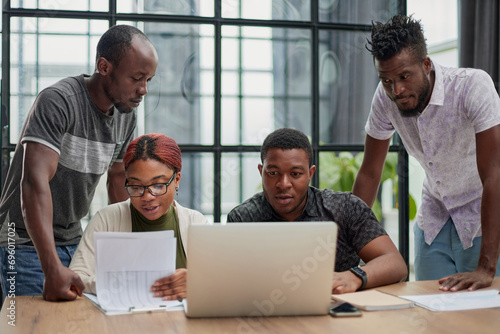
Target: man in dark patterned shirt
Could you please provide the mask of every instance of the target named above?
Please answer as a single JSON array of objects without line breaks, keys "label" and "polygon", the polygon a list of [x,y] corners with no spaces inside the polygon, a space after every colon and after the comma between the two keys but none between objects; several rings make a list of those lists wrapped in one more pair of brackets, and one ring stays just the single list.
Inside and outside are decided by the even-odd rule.
[{"label": "man in dark patterned shirt", "polygon": [[[288,221],[335,221],[338,226],[338,235],[335,270],[332,286],[332,293],[343,293],[399,282],[407,277],[407,267],[399,252],[368,206],[361,200],[350,193],[338,192],[327,189],[320,190],[309,185],[316,168],[312,163],[312,148],[307,136],[298,130],[283,128],[275,131],[266,138],[261,148],[261,162],[258,167],[262,180],[263,192],[257,194],[229,212],[227,222],[265,222]],[[357,267],[361,258],[365,264],[362,268]]]}]

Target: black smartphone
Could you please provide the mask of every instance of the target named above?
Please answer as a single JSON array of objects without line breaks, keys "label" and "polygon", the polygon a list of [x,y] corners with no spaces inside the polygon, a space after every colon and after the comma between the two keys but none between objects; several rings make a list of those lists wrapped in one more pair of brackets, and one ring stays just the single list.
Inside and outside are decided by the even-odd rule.
[{"label": "black smartphone", "polygon": [[345,302],[339,305],[337,304],[332,304],[329,311],[330,315],[334,317],[357,317],[362,315],[362,312],[354,306],[349,303]]}]

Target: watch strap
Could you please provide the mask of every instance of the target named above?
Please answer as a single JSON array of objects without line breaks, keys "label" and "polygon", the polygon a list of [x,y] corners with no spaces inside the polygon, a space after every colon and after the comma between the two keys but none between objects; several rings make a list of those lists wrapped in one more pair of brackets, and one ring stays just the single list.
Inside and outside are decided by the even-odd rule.
[{"label": "watch strap", "polygon": [[367,276],[365,271],[363,270],[358,266],[359,267],[356,267],[350,268],[350,271],[355,275],[362,280],[362,284],[360,288],[357,290],[360,290],[364,288],[366,286],[367,282]]}]

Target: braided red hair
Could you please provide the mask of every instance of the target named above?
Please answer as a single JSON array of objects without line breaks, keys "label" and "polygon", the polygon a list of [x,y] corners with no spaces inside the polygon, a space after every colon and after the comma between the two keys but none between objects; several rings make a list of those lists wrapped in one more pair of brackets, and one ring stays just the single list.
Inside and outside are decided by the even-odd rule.
[{"label": "braided red hair", "polygon": [[172,168],[176,172],[180,172],[182,168],[182,162],[181,151],[175,140],[163,134],[152,133],[150,134],[143,135],[133,140],[129,145],[123,159],[126,171],[129,165],[136,160],[140,159],[145,160],[150,159],[154,159],[167,165]]}]

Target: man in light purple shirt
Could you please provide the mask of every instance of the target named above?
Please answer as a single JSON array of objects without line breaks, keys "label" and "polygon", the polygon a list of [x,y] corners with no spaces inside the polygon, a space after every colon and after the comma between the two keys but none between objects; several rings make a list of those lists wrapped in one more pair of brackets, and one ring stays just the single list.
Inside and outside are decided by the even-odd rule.
[{"label": "man in light purple shirt", "polygon": [[439,279],[440,289],[454,291],[468,288],[472,290],[491,285],[494,275],[500,276],[499,256],[500,246],[500,100],[489,75],[482,70],[442,67],[431,61],[427,54],[425,39],[419,22],[410,17],[396,15],[387,24],[375,23],[372,28],[372,39],[368,43],[380,81],[373,98],[371,111],[366,126],[365,156],[352,191],[371,206],[376,196],[384,163],[393,133],[398,131],[409,154],[417,159],[425,171],[421,206],[415,227],[415,271],[417,280]]}]

